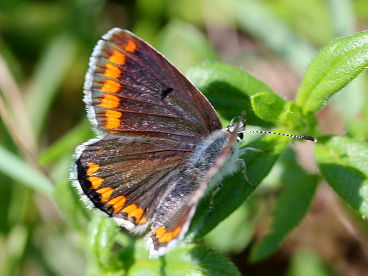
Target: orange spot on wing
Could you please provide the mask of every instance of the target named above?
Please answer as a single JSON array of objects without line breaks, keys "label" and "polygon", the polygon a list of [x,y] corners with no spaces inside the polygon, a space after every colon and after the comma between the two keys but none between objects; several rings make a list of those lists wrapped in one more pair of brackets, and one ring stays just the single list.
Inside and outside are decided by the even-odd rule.
[{"label": "orange spot on wing", "polygon": [[124,49],[128,52],[135,52],[137,47],[136,43],[130,40],[124,45]]},{"label": "orange spot on wing", "polygon": [[142,208],[138,208],[131,214],[133,218],[133,215],[136,219],[136,223],[140,223],[141,221],[142,215],[143,217],[144,210]]},{"label": "orange spot on wing", "polygon": [[167,231],[165,226],[162,226],[158,228],[154,233],[159,243],[165,243],[169,242],[178,236],[182,228],[180,227],[175,228],[173,231],[169,232]]},{"label": "orange spot on wing", "polygon": [[104,187],[106,188],[100,188],[99,190],[95,191],[101,195],[101,197],[100,201],[103,202],[107,201],[110,197],[113,192],[113,189],[109,187]]},{"label": "orange spot on wing", "polygon": [[120,118],[122,117],[122,113],[118,111],[114,110],[106,110],[105,114],[107,122],[106,121],[105,127],[109,129],[115,129],[119,127],[121,122]]},{"label": "orange spot on wing", "polygon": [[129,218],[131,217],[135,217],[137,223],[139,223],[142,216],[144,212],[144,210],[136,205],[134,204],[130,204],[132,205],[129,205],[122,210],[122,212],[126,212]]},{"label": "orange spot on wing", "polygon": [[113,213],[115,213],[119,212],[124,205],[126,201],[126,197],[124,196],[119,196],[117,197],[116,197],[109,201],[108,204],[112,205],[114,209]]},{"label": "orange spot on wing", "polygon": [[92,188],[95,189],[99,188],[102,184],[104,180],[103,178],[94,176],[90,176],[92,177],[88,177],[87,180],[91,182]]},{"label": "orange spot on wing", "polygon": [[119,82],[112,80],[106,80],[103,85],[101,89],[102,91],[107,92],[113,93],[117,92],[121,88],[121,84]]},{"label": "orange spot on wing", "polygon": [[158,239],[162,238],[165,234],[166,233],[166,229],[165,226],[162,226],[158,228],[154,233],[157,239]]},{"label": "orange spot on wing", "polygon": [[138,221],[137,222],[137,223],[142,224],[146,222],[147,222],[148,218],[145,216],[144,216]]},{"label": "orange spot on wing", "polygon": [[108,60],[118,65],[122,65],[125,64],[126,60],[126,56],[122,53],[119,51],[115,49],[114,48],[112,55],[110,56]]},{"label": "orange spot on wing", "polygon": [[102,106],[108,108],[115,108],[119,106],[120,104],[120,98],[116,96],[109,94],[104,94],[104,96],[100,104]]},{"label": "orange spot on wing", "polygon": [[118,67],[112,64],[107,63],[106,66],[105,73],[104,71],[104,76],[111,78],[119,78],[122,72]]},{"label": "orange spot on wing", "polygon": [[100,166],[98,164],[91,162],[92,163],[88,163],[88,168],[86,173],[87,175],[91,175],[95,173],[99,168]]}]

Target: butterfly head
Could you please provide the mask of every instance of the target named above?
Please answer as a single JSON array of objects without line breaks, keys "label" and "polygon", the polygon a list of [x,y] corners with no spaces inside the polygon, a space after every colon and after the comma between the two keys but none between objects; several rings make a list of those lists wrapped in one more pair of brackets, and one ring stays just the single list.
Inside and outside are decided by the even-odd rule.
[{"label": "butterfly head", "polygon": [[[240,143],[243,139],[244,135],[244,131],[246,124],[245,120],[241,115],[240,117],[232,119],[229,124],[225,129],[226,132],[232,133],[235,131],[237,131],[238,135],[237,136],[237,142],[239,142]],[[236,121],[237,119],[237,123]]]}]

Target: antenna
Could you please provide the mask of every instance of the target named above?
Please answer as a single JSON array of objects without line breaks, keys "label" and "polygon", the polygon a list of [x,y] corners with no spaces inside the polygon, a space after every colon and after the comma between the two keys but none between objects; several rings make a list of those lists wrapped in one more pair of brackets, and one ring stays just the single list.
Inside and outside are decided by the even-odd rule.
[{"label": "antenna", "polygon": [[255,133],[268,134],[272,134],[286,136],[288,137],[300,139],[314,141],[312,142],[317,142],[317,139],[311,136],[301,136],[288,134],[272,132],[273,131],[256,130],[246,130],[244,131],[239,132],[242,133]]}]

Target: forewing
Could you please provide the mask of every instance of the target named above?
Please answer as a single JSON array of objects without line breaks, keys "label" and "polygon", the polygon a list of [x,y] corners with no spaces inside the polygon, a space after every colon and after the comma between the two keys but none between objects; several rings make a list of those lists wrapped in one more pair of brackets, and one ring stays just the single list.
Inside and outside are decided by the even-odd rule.
[{"label": "forewing", "polygon": [[86,77],[85,90],[85,99],[90,119],[97,129],[103,132],[156,137],[193,142],[217,129],[221,129],[221,124],[215,111],[205,97],[172,65],[159,53],[144,41],[127,31],[115,28],[102,37],[95,48],[90,61],[89,70]]},{"label": "forewing", "polygon": [[190,145],[173,141],[164,141],[156,138],[126,137],[110,134],[98,139],[93,139],[78,147],[76,153],[76,164],[74,170],[75,185],[85,197],[86,201],[106,214],[114,218],[119,225],[135,232],[143,232],[150,223],[161,199],[170,184],[170,181],[175,175],[192,149]]}]

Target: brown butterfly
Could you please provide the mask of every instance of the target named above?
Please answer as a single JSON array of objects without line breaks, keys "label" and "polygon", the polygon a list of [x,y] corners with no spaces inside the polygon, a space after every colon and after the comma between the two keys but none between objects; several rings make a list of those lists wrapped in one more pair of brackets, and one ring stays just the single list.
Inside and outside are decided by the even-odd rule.
[{"label": "brown butterfly", "polygon": [[104,35],[95,48],[91,57],[84,87],[84,91],[88,117],[98,136],[77,147],[71,178],[88,206],[95,207],[114,219],[118,225],[135,234],[146,234],[151,256],[162,256],[167,249],[183,238],[188,228],[199,201],[210,187],[220,181],[222,176],[232,173],[239,168],[239,143],[243,134],[243,125],[240,120],[237,124],[221,129],[221,123],[214,109],[202,93],[193,86],[179,71],[151,46],[128,31],[115,28]]}]

